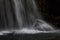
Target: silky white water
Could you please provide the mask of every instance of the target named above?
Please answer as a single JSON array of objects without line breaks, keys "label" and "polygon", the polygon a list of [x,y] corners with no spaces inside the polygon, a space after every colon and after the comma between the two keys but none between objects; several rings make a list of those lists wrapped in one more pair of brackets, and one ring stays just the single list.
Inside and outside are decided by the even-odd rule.
[{"label": "silky white water", "polygon": [[[14,21],[12,21],[13,19],[12,17],[9,19],[9,22],[10,24],[9,25],[11,25],[11,28],[9,30],[6,29],[5,31],[2,31],[0,32],[1,35],[5,34],[5,33],[13,33],[13,32],[18,34],[18,33],[24,34],[25,32],[26,34],[35,34],[35,33],[49,33],[50,32],[50,33],[56,32],[55,29],[48,23],[41,19],[43,19],[41,15],[41,12],[38,12],[38,8],[37,8],[37,5],[36,5],[35,0],[12,0],[14,4],[14,11],[15,11],[15,16],[18,26],[16,26],[16,28],[14,29],[14,27],[12,27],[12,26],[14,22]],[[8,18],[10,17],[10,16]],[[12,19],[10,20],[10,19]],[[11,29],[11,28],[13,28]],[[10,21],[11,21],[11,22]],[[10,26],[9,26],[10,27]],[[18,28],[18,29],[17,28]]]},{"label": "silky white water", "polygon": [[[39,17],[41,18],[37,9],[37,7],[36,7],[35,0],[25,0],[25,3],[24,0],[14,0],[14,4],[15,4],[15,13],[20,29],[22,28],[25,28],[26,27],[26,28],[33,28],[34,29],[35,28],[36,29],[44,30],[45,31],[45,30],[54,30],[54,28],[47,23],[40,19],[39,19]],[[26,18],[25,16],[27,16]],[[26,3],[26,4],[25,4]],[[36,25],[36,26],[35,26]]]}]

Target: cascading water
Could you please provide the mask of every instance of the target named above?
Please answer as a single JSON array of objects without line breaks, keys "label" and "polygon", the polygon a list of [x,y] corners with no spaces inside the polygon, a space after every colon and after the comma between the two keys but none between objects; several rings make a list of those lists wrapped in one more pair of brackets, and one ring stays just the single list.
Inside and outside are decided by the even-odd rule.
[{"label": "cascading water", "polygon": [[[51,30],[54,30],[54,28],[47,23],[40,19],[41,18],[41,15],[39,15],[38,11],[37,11],[37,8],[34,0],[14,0],[14,4],[15,4],[15,14],[20,28],[21,30],[29,32],[26,29],[30,30],[31,29],[33,31],[33,28],[36,31],[36,30],[40,30],[40,31],[51,31]],[[25,30],[24,30],[25,29]]]},{"label": "cascading water", "polygon": [[[1,31],[1,33],[10,33],[10,32],[15,32],[15,33],[40,33],[40,32],[43,32],[43,31],[46,32],[46,31],[53,31],[53,30],[56,30],[54,28],[44,21],[42,19],[40,13],[38,12],[38,10],[37,10],[37,6],[36,7],[35,0],[12,0],[14,4],[14,9],[15,9],[14,11],[16,12],[14,13],[15,16],[14,16],[16,20],[16,22],[13,20],[12,16],[13,17],[12,14],[8,14],[10,12],[10,9],[9,9],[9,12],[6,13],[9,15],[7,16],[8,18],[7,19],[5,18],[3,18],[7,20],[8,19],[8,23],[9,23],[9,25],[8,24],[6,24],[7,22],[5,21],[5,24],[6,24],[5,26],[8,25],[7,27],[4,28],[7,28],[6,30],[9,29],[7,28],[9,26],[9,27],[11,26],[11,27],[9,31]],[[18,24],[18,26],[16,25],[16,28],[14,29],[14,27],[12,27],[13,25],[15,23],[15,24]],[[6,7],[7,8],[6,11],[7,11],[8,8],[7,8],[7,6]],[[18,28],[17,30],[16,28]],[[8,1],[6,0],[8,2]],[[11,29],[11,28],[13,28]],[[10,6],[11,6],[11,5]],[[3,16],[4,16],[4,15]],[[13,30],[12,30],[13,29]]]}]

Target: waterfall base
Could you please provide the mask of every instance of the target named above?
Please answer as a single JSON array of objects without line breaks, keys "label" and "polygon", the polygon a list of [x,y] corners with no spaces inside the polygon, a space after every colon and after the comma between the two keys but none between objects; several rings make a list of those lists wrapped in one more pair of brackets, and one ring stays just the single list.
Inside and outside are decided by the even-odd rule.
[{"label": "waterfall base", "polygon": [[0,31],[0,35],[4,35],[12,33],[17,34],[32,34],[45,33],[60,33],[60,30],[55,30],[54,28],[44,21],[39,19],[37,19],[35,23],[30,27],[25,27],[24,29],[24,27],[20,29],[16,29],[8,30],[3,31],[5,30]]},{"label": "waterfall base", "polygon": [[[31,29],[22,29],[22,30],[17,30],[17,31],[14,30],[14,32],[13,31],[11,32],[11,31],[2,31],[2,32],[0,32],[0,33],[2,33],[2,35],[0,34],[0,40],[35,40],[36,39],[36,40],[60,40],[60,31],[59,30],[55,30],[55,31],[40,31],[40,32],[36,32],[34,33],[34,32],[31,32],[31,30],[34,31],[34,30]],[[27,32],[27,30],[29,31]],[[20,32],[20,31],[22,31]],[[24,31],[24,32],[23,32]],[[2,32],[3,32],[3,33]]]},{"label": "waterfall base", "polygon": [[33,29],[29,29],[25,28],[20,30],[14,30],[6,31],[2,31],[1,30],[0,35],[6,35],[11,33],[18,34],[35,34],[46,33],[60,33],[60,30],[48,31],[41,31]]}]

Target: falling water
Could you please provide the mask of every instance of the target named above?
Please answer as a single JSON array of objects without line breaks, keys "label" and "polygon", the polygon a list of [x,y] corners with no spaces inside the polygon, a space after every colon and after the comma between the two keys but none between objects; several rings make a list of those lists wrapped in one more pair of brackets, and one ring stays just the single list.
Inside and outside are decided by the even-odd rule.
[{"label": "falling water", "polygon": [[[40,13],[38,12],[37,7],[35,2],[35,0],[12,0],[13,3],[14,3],[14,8],[15,10],[14,11],[15,11],[14,15],[12,15],[12,13],[10,14],[11,11],[10,11],[10,9],[7,8],[7,3],[8,1],[6,0],[5,3],[6,3],[6,12],[7,12],[6,14],[7,14],[7,18],[6,17],[4,18],[5,21],[4,22],[5,22],[5,28],[8,29],[7,27],[9,27],[10,28],[10,30],[7,31],[2,31],[3,33],[9,33],[15,31],[16,33],[38,33],[38,32],[42,32],[45,31],[46,32],[46,31],[53,31],[53,30],[56,30],[53,27],[43,20],[43,21],[41,16]],[[14,27],[13,27],[14,25],[13,24],[15,24],[16,25],[16,28],[19,28],[19,29],[16,29],[14,30]],[[14,21],[13,16],[14,16],[14,18],[15,18],[16,22]],[[8,19],[8,22],[9,24],[8,25],[6,21]],[[9,12],[7,10],[9,10]],[[18,24],[18,26],[16,24]],[[12,27],[10,28],[10,26]],[[11,30],[12,28],[13,30]],[[4,16],[5,14],[3,15]],[[7,1],[7,2],[6,2]],[[9,4],[8,4],[9,5]],[[11,6],[11,5],[10,5]],[[9,14],[8,13],[9,13]],[[14,16],[15,15],[15,16]]]},{"label": "falling water", "polygon": [[[31,28],[36,28],[42,30],[45,30],[43,31],[48,30],[54,30],[54,28],[49,25],[47,25],[49,24],[40,19],[38,18],[41,18],[41,14],[40,16],[39,13],[38,13],[36,5],[34,0],[24,0],[26,1],[22,0],[14,0],[15,6],[15,14],[20,28],[26,28],[24,27]],[[38,21],[38,22],[37,23],[37,21]],[[36,24],[36,27],[35,26]]]}]

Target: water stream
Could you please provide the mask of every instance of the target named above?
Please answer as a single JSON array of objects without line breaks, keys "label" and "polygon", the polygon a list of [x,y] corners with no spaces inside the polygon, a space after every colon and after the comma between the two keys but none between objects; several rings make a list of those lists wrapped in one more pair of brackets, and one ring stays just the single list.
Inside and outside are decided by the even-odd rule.
[{"label": "water stream", "polygon": [[[4,27],[6,31],[1,31],[1,33],[11,33],[11,32],[15,32],[15,33],[40,33],[40,32],[46,32],[46,31],[54,31],[55,29],[51,25],[49,25],[50,24],[41,19],[43,19],[40,12],[38,12],[38,9],[36,3],[35,3],[35,0],[12,0],[12,2],[14,3],[14,11],[15,12],[14,15],[12,15],[13,13],[12,14],[9,8],[7,8],[7,5],[9,5],[12,6],[10,5],[9,1],[6,0],[5,3],[6,6],[5,7],[6,7],[6,14],[7,14],[7,19],[5,14],[3,16],[5,15],[5,18],[3,18],[4,19],[5,27]],[[15,26],[16,28],[14,29],[13,25],[14,26],[14,23],[16,26]],[[10,28],[7,32],[8,26]],[[16,21],[14,21],[14,18],[16,19]],[[7,20],[8,22],[5,21]],[[9,11],[7,11],[8,9]],[[15,17],[13,18],[13,16]],[[18,26],[16,24],[18,24]],[[8,4],[7,4],[8,3]],[[12,4],[12,3],[11,4]],[[9,12],[10,12],[10,13]],[[15,15],[15,16],[14,15]]]},{"label": "water stream", "polygon": [[[26,28],[24,27],[28,28],[37,28],[42,30],[46,30],[44,29],[49,30],[54,30],[54,28],[47,23],[40,19],[41,17],[41,16],[38,11],[37,8],[36,3],[35,5],[35,0],[24,0],[26,1],[22,0],[14,0],[15,6],[15,14],[20,28]],[[35,26],[36,26],[37,27],[35,27]]]}]

